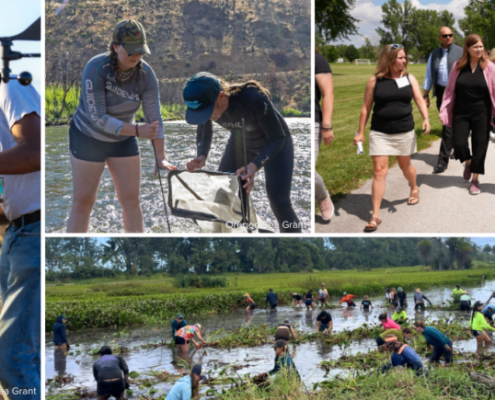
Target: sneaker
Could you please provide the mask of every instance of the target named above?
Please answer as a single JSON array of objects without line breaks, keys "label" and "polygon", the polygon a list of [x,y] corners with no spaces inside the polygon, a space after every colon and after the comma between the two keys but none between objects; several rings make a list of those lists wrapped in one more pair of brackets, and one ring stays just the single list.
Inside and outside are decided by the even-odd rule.
[{"label": "sneaker", "polygon": [[475,179],[472,179],[470,185],[469,193],[472,195],[480,194],[481,192],[480,187],[479,180]]},{"label": "sneaker", "polygon": [[465,166],[463,176],[464,180],[469,181],[471,177],[470,164],[465,163]]},{"label": "sneaker", "polygon": [[318,202],[321,213],[322,219],[325,221],[330,221],[330,220],[334,213],[334,206],[330,198],[330,196],[327,196],[325,200]]}]

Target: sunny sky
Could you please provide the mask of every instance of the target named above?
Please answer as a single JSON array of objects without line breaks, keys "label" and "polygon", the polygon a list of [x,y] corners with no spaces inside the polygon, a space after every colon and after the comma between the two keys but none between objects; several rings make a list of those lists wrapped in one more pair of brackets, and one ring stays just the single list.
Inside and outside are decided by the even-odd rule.
[{"label": "sunny sky", "polygon": [[[0,29],[0,37],[8,37],[16,35],[22,32],[36,20],[41,16],[41,4],[40,0],[22,0],[23,3],[11,1],[2,1],[1,4],[2,7]],[[29,59],[25,58],[11,63],[10,67],[13,73],[17,74],[24,71],[29,71],[33,76],[33,84],[37,91],[41,93],[41,58],[33,58]],[[31,41],[14,41],[13,50],[25,53],[41,53],[41,42]]]},{"label": "sunny sky", "polygon": [[[353,44],[357,47],[364,45],[364,37],[367,36],[370,38],[372,44],[379,44],[379,37],[375,30],[380,24],[382,17],[381,5],[387,1],[381,0],[356,0],[356,6],[351,14],[361,21],[357,24],[360,36],[356,35],[350,36],[350,40],[335,42],[338,44]],[[439,11],[447,10],[452,13],[457,20],[464,18],[464,7],[468,4],[468,0],[438,0],[434,1],[424,0],[412,0],[413,6],[418,9],[429,9]]]}]

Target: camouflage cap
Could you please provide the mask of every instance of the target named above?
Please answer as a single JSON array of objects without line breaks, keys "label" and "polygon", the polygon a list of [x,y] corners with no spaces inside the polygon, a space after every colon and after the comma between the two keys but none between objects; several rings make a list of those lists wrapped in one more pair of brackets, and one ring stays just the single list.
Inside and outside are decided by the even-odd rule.
[{"label": "camouflage cap", "polygon": [[146,35],[143,26],[135,20],[127,19],[118,23],[114,29],[112,41],[116,43],[121,44],[128,53],[129,54],[151,54],[146,41]]}]

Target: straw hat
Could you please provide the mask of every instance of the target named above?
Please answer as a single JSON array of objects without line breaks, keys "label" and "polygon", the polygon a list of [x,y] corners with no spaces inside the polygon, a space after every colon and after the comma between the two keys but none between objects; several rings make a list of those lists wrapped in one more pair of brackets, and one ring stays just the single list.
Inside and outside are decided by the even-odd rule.
[{"label": "straw hat", "polygon": [[245,297],[250,297],[249,293],[246,293],[242,296]]}]

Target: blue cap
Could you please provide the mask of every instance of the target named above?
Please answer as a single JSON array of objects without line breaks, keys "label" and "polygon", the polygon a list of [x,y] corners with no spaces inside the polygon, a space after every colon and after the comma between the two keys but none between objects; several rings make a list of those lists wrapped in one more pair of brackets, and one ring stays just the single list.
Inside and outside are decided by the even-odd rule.
[{"label": "blue cap", "polygon": [[186,117],[186,123],[194,125],[200,125],[206,123],[211,117],[218,96],[222,89],[220,82],[216,76],[207,72],[201,72],[194,75],[187,83],[183,91],[183,97],[187,106]]},{"label": "blue cap", "polygon": [[193,373],[199,376],[200,376],[201,380],[206,380],[207,378],[203,375],[201,375],[202,367],[202,365],[200,364],[193,366],[192,370],[192,374]]}]

